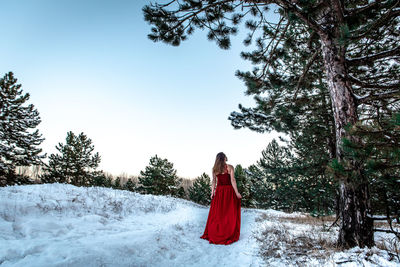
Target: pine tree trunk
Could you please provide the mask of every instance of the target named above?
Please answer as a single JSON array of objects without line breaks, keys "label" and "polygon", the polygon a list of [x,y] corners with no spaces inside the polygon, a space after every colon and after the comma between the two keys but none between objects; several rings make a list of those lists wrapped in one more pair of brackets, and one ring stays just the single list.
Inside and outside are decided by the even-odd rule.
[{"label": "pine tree trunk", "polygon": [[356,141],[353,137],[346,135],[345,126],[349,124],[353,124],[358,120],[356,103],[351,93],[351,86],[346,82],[347,72],[345,62],[344,53],[330,37],[330,35],[321,37],[322,50],[324,61],[327,82],[332,104],[334,116],[336,137],[336,157],[338,161],[353,172],[357,179],[351,178],[344,176],[338,177],[340,187],[339,190],[339,214],[341,221],[338,244],[343,247],[351,247],[358,246],[362,247],[374,245],[373,230],[373,222],[368,216],[370,209],[368,187],[367,181],[363,174],[361,167],[357,162],[348,160],[344,163],[343,150],[341,144],[342,139],[345,137],[351,140]]}]

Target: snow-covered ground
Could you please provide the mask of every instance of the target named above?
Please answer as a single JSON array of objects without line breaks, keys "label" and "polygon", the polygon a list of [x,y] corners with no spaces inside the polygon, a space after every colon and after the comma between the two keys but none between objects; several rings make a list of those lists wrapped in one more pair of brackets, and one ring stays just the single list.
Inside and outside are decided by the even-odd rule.
[{"label": "snow-covered ground", "polygon": [[[204,230],[209,208],[185,200],[162,196],[143,195],[126,191],[95,187],[88,188],[62,184],[15,186],[0,188],[0,266],[7,266],[294,266],[298,265],[309,266],[398,266],[399,262],[391,259],[386,251],[375,248],[369,250],[355,249],[344,252],[339,251],[325,257],[315,257],[309,252],[309,257],[299,256],[299,259],[294,259],[289,247],[275,235],[290,235],[289,239],[296,239],[296,235],[311,230],[306,226],[278,219],[302,216],[301,214],[291,214],[270,210],[242,209],[241,234],[239,241],[230,245],[213,245],[200,238]],[[274,229],[284,229],[284,233]],[[335,233],[327,234],[335,237]],[[272,251],[266,255],[265,251]],[[275,246],[272,250],[270,244]]]}]

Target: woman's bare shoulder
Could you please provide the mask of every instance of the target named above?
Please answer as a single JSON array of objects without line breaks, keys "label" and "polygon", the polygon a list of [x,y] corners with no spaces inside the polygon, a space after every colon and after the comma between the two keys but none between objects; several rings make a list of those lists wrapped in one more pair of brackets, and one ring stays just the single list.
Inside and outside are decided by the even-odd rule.
[{"label": "woman's bare shoulder", "polygon": [[234,170],[234,167],[232,165],[228,164],[227,163],[228,168],[232,170]]}]

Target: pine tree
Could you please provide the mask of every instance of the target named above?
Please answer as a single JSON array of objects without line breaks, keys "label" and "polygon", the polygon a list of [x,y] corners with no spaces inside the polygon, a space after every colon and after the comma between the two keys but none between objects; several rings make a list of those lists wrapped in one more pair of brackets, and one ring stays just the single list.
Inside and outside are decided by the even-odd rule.
[{"label": "pine tree", "polygon": [[188,197],[183,187],[183,186],[180,185],[178,188],[178,189],[175,195],[176,197],[184,199],[188,199]]},{"label": "pine tree", "polygon": [[255,198],[259,208],[271,208],[281,210],[286,210],[290,211],[296,209],[294,201],[295,202],[299,201],[299,193],[296,189],[296,187],[289,187],[292,180],[291,171],[291,158],[292,156],[288,148],[280,146],[274,138],[268,145],[266,149],[262,151],[262,157],[255,166],[249,167],[250,172],[250,176],[257,188],[251,188],[256,191],[252,194]]},{"label": "pine tree", "polygon": [[92,140],[86,136],[83,132],[77,136],[71,131],[67,133],[66,144],[59,143],[56,147],[60,154],[51,154],[49,157],[49,165],[44,169],[45,173],[42,177],[42,181],[47,183],[51,182],[68,183],[79,186],[86,186],[90,184],[96,174],[96,169],[100,162],[100,156],[97,152],[93,154],[94,149],[94,145],[92,145]]},{"label": "pine tree", "polygon": [[42,149],[38,148],[44,139],[36,128],[41,122],[37,109],[35,109],[33,104],[25,105],[30,96],[28,93],[23,94],[20,84],[17,84],[17,80],[11,71],[0,79],[0,177],[2,177],[0,185],[13,184],[16,182],[15,168],[18,166],[40,165],[45,155],[41,155]]},{"label": "pine tree", "polygon": [[[374,213],[382,214],[386,214],[390,217],[394,217],[400,220],[400,185],[399,181],[400,173],[400,113],[393,113],[391,117],[383,115],[379,111],[379,116],[377,120],[363,121],[347,128],[349,134],[358,136],[360,141],[356,143],[346,139],[344,143],[345,152],[344,156],[350,160],[355,160],[363,165],[363,170],[368,178],[371,189],[372,207]],[[333,171],[346,172],[346,169],[336,162],[332,165]],[[352,177],[352,172],[347,176]]]},{"label": "pine tree", "polygon": [[91,179],[90,185],[93,186],[106,187],[107,179],[107,178],[104,172],[102,171],[98,171],[98,172],[93,174],[92,177],[92,181]]},{"label": "pine tree", "polygon": [[173,164],[166,159],[160,158],[156,155],[150,159],[149,167],[148,165],[145,170],[140,172],[139,181],[138,191],[145,194],[164,195],[179,196],[179,186],[182,180],[176,175],[176,171],[173,167]]},{"label": "pine tree", "polygon": [[209,205],[211,201],[211,190],[210,177],[205,173],[203,173],[203,174],[195,179],[193,185],[188,189],[189,193],[189,199],[193,201],[202,205]]},{"label": "pine tree", "polygon": [[244,207],[250,207],[251,205],[250,192],[250,187],[247,175],[245,171],[240,164],[235,167],[234,173],[237,184],[237,186],[238,190],[242,197],[241,201],[241,205]]},{"label": "pine tree", "polygon": [[313,215],[317,216],[328,215],[334,212],[335,196],[335,188],[338,186],[332,181],[328,175],[321,175],[316,177],[314,171],[309,171],[308,164],[306,163],[307,168],[302,168],[302,164],[297,157],[295,157],[288,147],[280,146],[274,138],[268,145],[266,149],[262,151],[262,157],[255,165],[251,165],[245,172],[248,176],[251,200],[254,207],[259,208],[271,208],[280,210],[309,212]]},{"label": "pine tree", "polygon": [[113,184],[112,177],[110,176],[106,176],[106,178],[104,186],[108,188],[111,188]]},{"label": "pine tree", "polygon": [[[252,17],[245,22],[250,32],[244,43],[250,44],[255,36],[260,36],[255,40],[258,48],[248,57],[256,67],[247,77],[246,86],[261,100],[272,87],[282,87],[279,80],[275,80],[276,74],[284,75],[294,86],[293,94],[284,101],[292,101],[300,91],[304,90],[303,82],[315,85],[324,84],[328,90],[332,108],[334,123],[334,157],[338,164],[349,171],[343,172],[335,171],[334,175],[339,183],[339,214],[341,221],[338,243],[342,247],[373,246],[373,223],[369,215],[371,211],[368,188],[368,179],[361,164],[354,158],[349,160],[345,155],[343,143],[345,139],[352,143],[362,142],[357,136],[351,135],[345,129],[349,124],[353,125],[374,113],[374,106],[387,107],[391,110],[398,104],[400,89],[398,33],[400,8],[398,0],[378,1],[359,0],[355,1],[292,1],[288,0],[228,1],[173,0],[163,4],[151,4],[143,8],[145,20],[154,25],[149,38],[155,41],[162,41],[177,46],[198,28],[208,30],[208,39],[216,41],[221,48],[227,49],[230,45],[230,36],[237,33],[238,25],[246,15]],[[295,48],[302,55],[308,54],[307,60],[303,61],[302,71],[297,75],[291,75],[289,71],[292,65],[281,64],[282,42],[292,41],[297,38],[304,40],[307,45]],[[266,12],[272,4],[276,4],[280,17],[278,21],[272,21]],[[255,114],[241,113],[242,118],[256,118],[273,122],[268,113]],[[321,62],[322,79],[318,81],[308,71]],[[252,124],[247,126],[252,130]]]},{"label": "pine tree", "polygon": [[129,178],[125,184],[124,183],[123,189],[130,191],[133,191],[131,192],[135,191],[135,185],[133,181],[131,181],[133,180]]},{"label": "pine tree", "polygon": [[121,183],[121,178],[119,177],[117,177],[114,182],[112,186],[114,189],[120,189],[122,188]]}]

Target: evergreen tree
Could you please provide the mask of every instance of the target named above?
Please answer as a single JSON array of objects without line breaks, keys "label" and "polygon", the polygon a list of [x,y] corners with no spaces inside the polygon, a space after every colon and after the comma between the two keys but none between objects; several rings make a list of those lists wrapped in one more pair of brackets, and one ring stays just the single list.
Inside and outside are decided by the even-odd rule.
[{"label": "evergreen tree", "polygon": [[175,195],[176,197],[184,199],[188,199],[188,197],[183,187],[183,186],[180,185],[178,188],[178,189]]},{"label": "evergreen tree", "polygon": [[297,201],[300,201],[299,197],[299,193],[295,186],[290,187],[293,181],[291,174],[291,158],[292,156],[288,148],[279,146],[279,145],[275,139],[270,143],[269,143],[266,149],[262,151],[262,157],[258,162],[256,166],[252,166],[249,168],[250,172],[250,176],[254,183],[260,187],[251,189],[256,190],[252,195],[256,198],[259,208],[271,208],[281,210],[296,210],[297,205]]},{"label": "evergreen tree", "polygon": [[44,169],[46,173],[42,177],[42,181],[47,183],[51,182],[68,183],[79,186],[86,186],[90,184],[96,174],[95,170],[100,162],[100,156],[97,152],[93,154],[94,149],[94,145],[92,145],[92,140],[86,136],[83,132],[77,136],[71,131],[67,133],[66,144],[59,143],[56,147],[60,154],[51,154],[49,157],[49,165]]},{"label": "evergreen tree", "polygon": [[[339,214],[341,221],[338,243],[342,247],[365,246],[373,246],[373,223],[369,215],[371,211],[368,188],[368,179],[363,168],[356,158],[349,159],[345,154],[344,139],[356,144],[363,141],[344,129],[348,124],[354,125],[374,113],[374,106],[394,108],[398,104],[400,91],[398,34],[400,9],[398,0],[378,1],[341,1],[335,0],[319,1],[264,0],[256,1],[225,1],[175,0],[160,4],[151,4],[144,7],[145,20],[154,25],[148,37],[155,41],[162,41],[177,46],[198,28],[209,30],[208,39],[216,41],[221,48],[230,48],[230,36],[237,33],[237,26],[245,16],[252,16],[245,22],[250,32],[244,43],[250,44],[257,34],[256,43],[258,47],[254,52],[248,55],[244,54],[256,66],[252,73],[246,74],[246,84],[249,91],[258,96],[259,104],[275,100],[268,97],[270,89],[285,86],[277,76],[283,77],[292,84],[293,92],[289,97],[283,98],[285,102],[292,101],[305,88],[304,83],[313,84],[311,91],[319,84],[323,84],[328,90],[332,108],[334,127],[334,157],[337,162],[334,173],[340,189]],[[282,58],[292,56],[281,52],[282,42],[288,44],[297,38],[308,45],[296,47],[296,42],[291,43],[295,51],[295,58],[299,54],[308,55],[298,75],[293,75],[290,71],[292,65],[283,64]],[[267,113],[255,114],[243,112],[232,115],[232,120],[239,119],[250,121],[247,127],[253,128],[250,117],[273,124],[275,119]],[[266,12],[272,4],[277,5],[280,17],[278,21],[272,21]],[[321,64],[322,79],[317,81],[310,71],[315,65]],[[347,172],[339,172],[345,168]],[[260,95],[267,96],[264,100]]]},{"label": "evergreen tree", "polygon": [[[371,190],[371,198],[373,213],[385,214],[392,218],[393,216],[400,222],[400,185],[399,181],[400,173],[400,113],[392,113],[391,117],[383,115],[378,111],[379,117],[375,120],[365,120],[347,128],[347,130],[350,134],[358,136],[361,141],[356,143],[346,139],[344,143],[345,152],[344,156],[350,160],[355,160],[363,165],[363,169],[368,179]],[[341,166],[334,166],[339,163],[336,162],[332,164],[333,171],[339,172],[350,172]],[[347,176],[352,177],[351,171]]]},{"label": "evergreen tree", "polygon": [[271,208],[280,210],[295,211],[305,211],[317,216],[331,214],[334,209],[336,184],[332,183],[327,175],[315,176],[315,172],[308,172],[309,168],[304,169],[299,165],[298,158],[294,157],[289,148],[281,146],[274,140],[262,152],[262,157],[255,165],[251,165],[247,171],[250,181],[250,190],[252,198],[254,198],[255,207],[260,208]]},{"label": "evergreen tree", "polygon": [[131,192],[135,191],[135,185],[132,180],[132,179],[129,178],[125,184],[124,183],[123,189],[130,191],[133,191]]},{"label": "evergreen tree", "polygon": [[188,189],[189,193],[189,199],[193,201],[202,205],[209,205],[211,201],[211,190],[210,177],[205,173],[203,173],[203,174],[195,179],[193,185]]},{"label": "evergreen tree", "polygon": [[241,201],[241,205],[244,207],[250,207],[251,205],[250,192],[250,187],[247,175],[245,171],[240,164],[235,167],[234,173],[237,185],[238,190],[242,197]]},{"label": "evergreen tree", "polygon": [[111,188],[113,184],[112,177],[110,176],[106,176],[105,184],[104,186],[108,188]]},{"label": "evergreen tree", "polygon": [[166,159],[161,159],[156,155],[150,159],[149,167],[148,165],[145,170],[140,172],[139,181],[138,191],[142,193],[148,194],[161,195],[166,195],[179,196],[179,186],[182,180],[176,175],[176,171],[173,167],[173,164]]},{"label": "evergreen tree", "polygon": [[44,139],[36,128],[41,122],[37,109],[35,109],[33,104],[26,105],[30,95],[27,93],[23,94],[20,84],[17,84],[17,80],[11,71],[0,79],[0,177],[1,181],[0,185],[13,184],[18,181],[14,169],[18,166],[40,165],[45,155],[41,155],[42,149],[38,148]]},{"label": "evergreen tree", "polygon": [[265,174],[261,168],[255,164],[249,166],[246,170],[245,168],[246,173],[249,178],[250,192],[251,206],[249,207],[256,208],[271,208],[274,201],[271,197],[273,194],[273,189],[268,182],[267,184],[265,177]]},{"label": "evergreen tree", "polygon": [[94,186],[105,187],[106,187],[107,179],[107,178],[104,172],[100,171],[98,171],[98,172],[92,175],[92,179],[90,185]]},{"label": "evergreen tree", "polygon": [[119,177],[117,177],[114,182],[112,186],[114,189],[120,189],[122,188],[121,183],[121,178]]}]

